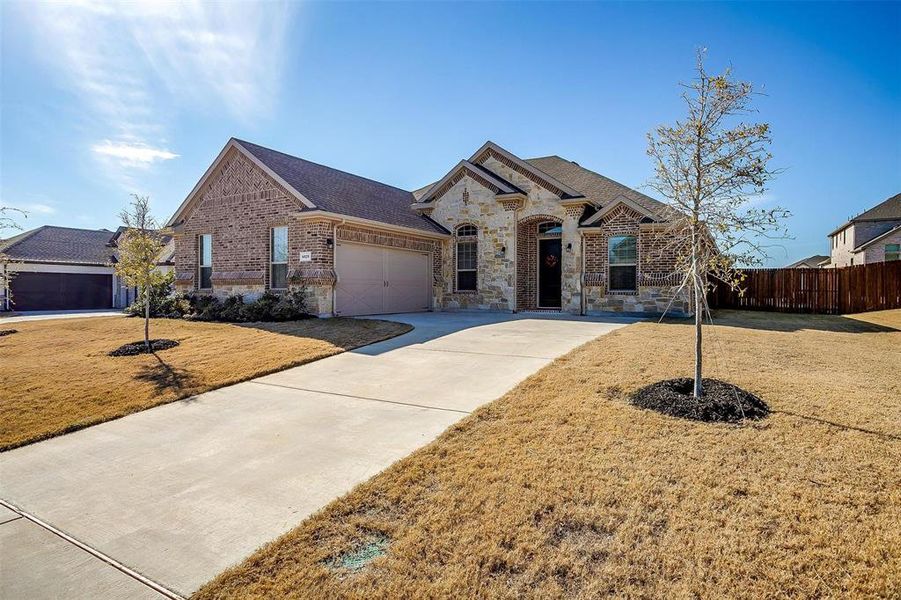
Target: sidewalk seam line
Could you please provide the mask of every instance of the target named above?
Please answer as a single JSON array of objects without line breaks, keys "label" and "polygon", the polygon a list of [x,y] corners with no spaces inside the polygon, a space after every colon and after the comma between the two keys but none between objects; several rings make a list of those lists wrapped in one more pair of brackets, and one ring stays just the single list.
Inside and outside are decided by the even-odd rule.
[{"label": "sidewalk seam line", "polygon": [[102,552],[69,535],[50,524],[0,498],[1,505],[17,513],[22,517],[77,547],[149,588],[172,600],[187,600],[182,596],[144,576]]},{"label": "sidewalk seam line", "polygon": [[417,404],[369,397],[318,390],[255,380],[247,382],[256,384],[295,390],[336,396],[353,399],[378,402],[426,409],[459,413],[469,415],[470,411]]}]

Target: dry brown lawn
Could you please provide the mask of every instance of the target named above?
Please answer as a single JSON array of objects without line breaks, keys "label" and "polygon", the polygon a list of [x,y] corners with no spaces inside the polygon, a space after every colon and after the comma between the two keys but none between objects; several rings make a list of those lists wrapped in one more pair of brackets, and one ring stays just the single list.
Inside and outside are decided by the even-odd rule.
[{"label": "dry brown lawn", "polygon": [[[743,426],[691,422],[636,409],[625,401],[632,390],[654,381],[692,373],[692,332],[686,323],[640,323],[592,341],[543,369],[499,400],[475,412],[432,443],[352,491],[201,589],[197,599],[228,598],[620,597],[661,598],[899,597],[901,590],[901,310],[847,318],[722,312],[708,334],[708,375],[731,381],[762,396],[775,412],[766,420]],[[389,540],[384,554],[357,571],[339,567],[342,558],[381,538]]]},{"label": "dry brown lawn", "polygon": [[151,337],[176,339],[181,345],[149,355],[110,357],[107,353],[126,343],[143,339],[143,320],[118,317],[94,318],[35,321],[5,324],[0,320],[0,329],[17,329],[17,333],[0,337],[0,450],[5,450],[220,387],[338,353],[409,331],[410,325],[378,320],[314,319],[280,323],[240,325],[157,319],[151,321]]}]

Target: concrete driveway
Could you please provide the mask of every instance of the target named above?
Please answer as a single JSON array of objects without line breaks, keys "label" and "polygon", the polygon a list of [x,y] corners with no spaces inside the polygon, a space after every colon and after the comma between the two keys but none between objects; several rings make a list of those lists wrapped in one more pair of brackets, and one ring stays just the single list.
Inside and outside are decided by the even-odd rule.
[{"label": "concrete driveway", "polygon": [[185,596],[268,541],[289,530],[324,505],[431,440],[475,408],[498,397],[532,373],[577,346],[633,321],[629,319],[592,319],[537,315],[425,313],[386,317],[413,324],[415,329],[404,336],[149,410],[74,433],[0,454],[0,555],[0,598],[152,598]]}]

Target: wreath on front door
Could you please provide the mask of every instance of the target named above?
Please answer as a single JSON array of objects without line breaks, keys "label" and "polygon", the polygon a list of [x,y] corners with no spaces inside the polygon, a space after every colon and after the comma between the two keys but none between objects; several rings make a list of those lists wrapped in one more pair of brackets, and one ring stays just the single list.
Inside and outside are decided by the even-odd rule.
[{"label": "wreath on front door", "polygon": [[546,256],[544,261],[546,266],[549,268],[553,268],[558,264],[558,259],[555,254],[551,254]]}]

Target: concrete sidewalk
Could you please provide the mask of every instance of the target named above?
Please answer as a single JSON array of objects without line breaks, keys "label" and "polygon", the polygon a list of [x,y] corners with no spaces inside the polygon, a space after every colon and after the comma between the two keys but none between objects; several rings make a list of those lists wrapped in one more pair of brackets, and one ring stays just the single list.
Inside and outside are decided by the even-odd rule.
[{"label": "concrete sidewalk", "polygon": [[121,316],[126,316],[122,309],[105,309],[103,310],[81,310],[59,311],[29,311],[9,313],[0,313],[0,325],[12,323],[25,322],[39,320],[66,319],[96,317]]},{"label": "concrete sidewalk", "polygon": [[227,567],[293,527],[319,508],[428,442],[477,407],[502,395],[524,378],[576,346],[633,321],[628,319],[589,319],[531,315],[426,313],[388,317],[417,327],[404,336],[153,409],[0,455],[0,498],[77,540],[97,554],[89,553],[14,513],[6,523],[0,517],[0,597],[163,597],[108,562],[116,562],[185,597]]}]

